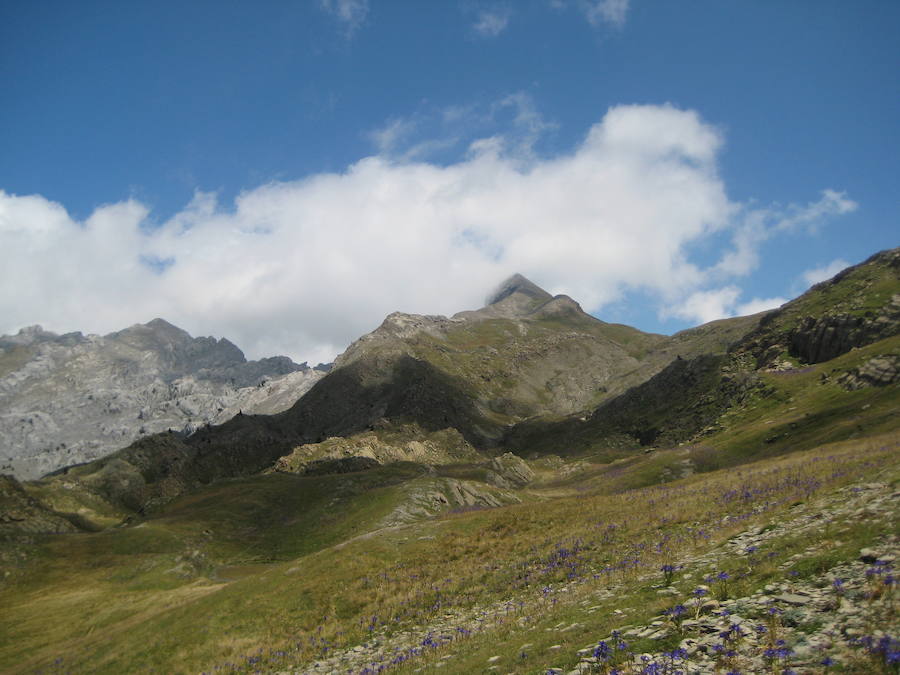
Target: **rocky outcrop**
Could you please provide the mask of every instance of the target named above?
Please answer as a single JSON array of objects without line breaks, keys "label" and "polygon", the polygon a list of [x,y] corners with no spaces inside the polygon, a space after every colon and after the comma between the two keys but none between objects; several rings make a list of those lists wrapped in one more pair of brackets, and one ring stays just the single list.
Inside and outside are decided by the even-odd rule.
[{"label": "rocky outcrop", "polygon": [[865,261],[841,271],[832,278],[817,284],[803,294],[762,317],[757,328],[743,338],[737,350],[753,358],[757,368],[774,368],[788,357],[806,363],[821,363],[846,353],[856,347],[861,347],[897,334],[900,328],[900,247],[875,254]]},{"label": "rocky outcrop", "polygon": [[838,382],[848,390],[856,390],[871,386],[886,386],[900,381],[900,355],[891,354],[872,358],[859,367],[851,370],[840,377]]},{"label": "rocky outcrop", "polygon": [[492,459],[487,476],[487,481],[495,486],[509,489],[522,487],[535,480],[535,473],[523,459],[512,453],[507,452]]},{"label": "rocky outcrop", "polygon": [[431,517],[441,512],[451,510],[461,511],[494,508],[507,504],[521,502],[520,498],[513,492],[492,487],[478,481],[460,480],[449,478],[421,478],[407,484],[404,489],[405,495],[401,502],[379,523],[379,527],[393,527]]},{"label": "rocky outcrop", "polygon": [[17,335],[0,337],[0,469],[27,480],[66,466],[101,458],[141,437],[170,429],[186,435],[207,424],[220,424],[241,411],[271,414],[287,409],[325,373],[281,356],[247,362],[242,352],[228,340],[209,337],[196,338],[160,318],[104,336],[73,334],[58,335],[35,326],[21,330]]},{"label": "rocky outcrop", "polygon": [[397,462],[411,462],[428,465],[438,465],[470,461],[478,461],[482,458],[456,429],[447,429],[429,433],[413,425],[406,425],[382,430],[366,432],[348,437],[333,437],[319,443],[306,444],[295,447],[291,453],[280,458],[273,467],[274,471],[293,473],[341,473],[351,470],[361,470],[382,464]]},{"label": "rocky outcrop", "polygon": [[805,363],[820,363],[834,358],[851,350],[897,334],[900,330],[900,248],[879,252],[862,263],[843,270],[831,279],[815,285],[804,294],[763,317],[758,327],[743,339],[739,350],[755,359],[756,367],[768,368],[788,355]]},{"label": "rocky outcrop", "polygon": [[789,353],[807,363],[817,363],[830,360],[853,349],[896,334],[900,328],[900,294],[895,294],[891,300],[878,315],[873,317],[857,316],[846,314],[804,318],[790,334]]},{"label": "rocky outcrop", "polygon": [[5,535],[13,533],[26,533],[30,534],[43,533],[63,533],[80,531],[69,519],[49,509],[27,494],[21,485],[12,476],[0,475],[0,540]]}]

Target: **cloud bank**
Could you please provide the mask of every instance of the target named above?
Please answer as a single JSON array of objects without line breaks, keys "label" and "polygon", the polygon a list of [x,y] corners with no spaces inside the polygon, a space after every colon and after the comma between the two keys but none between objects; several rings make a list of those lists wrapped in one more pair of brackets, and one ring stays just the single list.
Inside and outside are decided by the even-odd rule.
[{"label": "cloud bank", "polygon": [[[784,299],[742,301],[735,280],[754,267],[759,245],[787,227],[804,227],[853,207],[843,194],[827,191],[820,200],[804,206],[755,211],[729,200],[716,166],[723,136],[694,112],[667,106],[612,107],[571,152],[547,158],[536,157],[515,133],[512,141],[501,134],[473,140],[462,158],[446,165],[382,154],[363,158],[340,173],[317,174],[297,181],[266,184],[239,195],[232,204],[220,204],[215,194],[198,192],[191,203],[164,224],[153,224],[148,208],[134,199],[100,207],[82,223],[73,219],[62,206],[37,195],[17,196],[0,191],[0,334],[37,322],[52,330],[106,332],[161,316],[197,335],[228,336],[253,357],[282,353],[313,362],[330,360],[352,340],[373,328],[391,311],[449,314],[481,305],[487,292],[506,276],[519,271],[554,293],[567,292],[593,312],[635,290],[646,294],[670,315],[706,321]],[[716,264],[704,268],[689,260],[689,247],[724,232],[735,239]]]}]

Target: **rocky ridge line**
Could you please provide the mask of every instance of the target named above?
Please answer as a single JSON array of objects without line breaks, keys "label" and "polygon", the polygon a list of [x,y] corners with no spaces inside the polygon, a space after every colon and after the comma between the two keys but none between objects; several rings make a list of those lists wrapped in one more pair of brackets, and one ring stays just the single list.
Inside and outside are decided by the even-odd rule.
[{"label": "rocky ridge line", "polygon": [[288,408],[324,375],[324,371],[279,356],[248,362],[241,351],[227,339],[197,338],[159,318],[106,336],[74,334],[57,335],[35,326],[21,330],[17,335],[0,337],[0,473],[8,471],[20,479],[33,479],[57,469],[103,457],[141,437],[171,429],[185,435],[208,424],[220,424],[240,412],[273,414]]}]

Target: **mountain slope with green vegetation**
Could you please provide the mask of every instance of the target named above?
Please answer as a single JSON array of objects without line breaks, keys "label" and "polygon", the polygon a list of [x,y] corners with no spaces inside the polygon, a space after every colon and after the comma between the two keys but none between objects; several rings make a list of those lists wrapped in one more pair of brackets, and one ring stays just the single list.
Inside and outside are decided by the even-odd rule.
[{"label": "mountain slope with green vegetation", "polygon": [[[314,672],[315,662],[329,662],[327,672],[390,664],[403,654],[398,673],[444,663],[450,672],[483,672],[499,660],[511,672],[538,673],[551,666],[575,667],[582,656],[577,651],[622,626],[648,625],[709,576],[725,571],[733,578],[730,597],[745,597],[771,583],[802,581],[857,558],[863,548],[896,551],[896,501],[883,504],[880,519],[839,512],[805,533],[787,531],[761,549],[755,559],[729,553],[732,541],[743,533],[769,531],[800,512],[821,513],[821,500],[846,502],[842,490],[864,485],[898,486],[898,436],[894,433],[819,448],[730,470],[697,474],[656,486],[629,489],[631,474],[608,471],[588,460],[576,474],[544,468],[544,482],[521,493],[522,503],[493,508],[459,509],[404,525],[382,525],[385,516],[405,497],[400,487],[418,469],[397,467],[324,478],[273,474],[223,483],[177,500],[141,523],[96,534],[33,537],[3,549],[6,577],[0,592],[4,608],[0,622],[0,667],[6,672],[172,672]],[[673,650],[684,637],[663,621],[665,638],[628,639],[636,652]],[[865,660],[866,654],[848,644],[820,654]],[[794,557],[812,544],[819,552],[800,560]],[[666,564],[678,569],[667,584]]]},{"label": "mountain slope with green vegetation", "polygon": [[[671,337],[647,334],[627,326],[604,323],[584,313],[576,302],[565,296],[554,297],[517,274],[501,287],[483,309],[446,318],[392,313],[379,328],[354,343],[338,358],[332,371],[315,384],[293,408],[273,416],[239,415],[219,426],[206,426],[184,440],[165,433],[147,437],[101,460],[64,471],[64,476],[45,479],[47,494],[54,485],[77,483],[79,492],[91,492],[131,512],[140,513],[199,486],[221,479],[252,475],[271,466],[298,448],[380,430],[416,428],[428,435],[452,428],[477,451],[489,456],[503,452],[502,440],[510,426],[536,416],[554,419],[610,399],[659,372],[672,360],[723,349],[756,325],[759,316],[715,322]],[[328,453],[308,448],[306,453],[311,459]],[[451,458],[454,442],[437,453]]]},{"label": "mountain slope with green vegetation", "polygon": [[[900,549],[900,425],[900,340],[891,309],[900,297],[895,250],[878,255],[766,316],[736,319],[665,338],[586,319],[575,305],[514,277],[477,316],[451,318],[396,315],[363,339],[293,409],[272,417],[243,415],[188,437],[156,435],[102,460],[35,482],[0,482],[0,669],[15,673],[380,672],[640,673],[648,666],[706,672],[821,671],[827,658],[831,672],[890,672],[899,628],[892,566]],[[647,374],[615,396],[613,379],[584,412],[538,405],[528,363],[568,362],[568,348],[544,343],[558,339],[564,344],[616,345],[621,360]],[[816,344],[842,346],[826,360],[791,348],[808,326],[844,316],[860,318],[843,337],[824,331]],[[502,370],[514,385],[493,381]]]},{"label": "mountain slope with green vegetation", "polygon": [[765,317],[758,327],[744,339],[742,352],[756,357],[757,366],[770,366],[786,359],[802,363],[817,363],[834,358],[850,350],[896,334],[900,327],[900,248],[877,253],[858,265],[847,268],[831,279],[817,284],[801,296]]},{"label": "mountain slope with green vegetation", "polygon": [[[804,420],[792,420],[792,429],[822,426],[823,417],[857,419],[860,429],[878,424],[885,405],[865,403],[865,411],[858,417],[849,413],[848,400],[881,400],[885,392],[880,388],[896,382],[899,356],[896,337],[900,329],[900,249],[885,251],[819,285],[775,311],[761,317],[757,326],[732,344],[725,354],[704,354],[691,359],[678,358],[659,373],[620,396],[601,404],[589,415],[571,416],[562,420],[530,420],[510,430],[504,442],[518,452],[548,452],[563,445],[565,452],[659,446],[696,441],[719,429],[721,419],[734,419],[748,410],[766,410],[781,406],[800,395],[810,412]],[[766,435],[766,444],[783,445],[775,441],[802,436],[797,430]],[[859,382],[861,393],[850,395],[848,383],[852,378]],[[861,381],[855,374],[871,373]],[[812,446],[801,443],[795,449]]]}]

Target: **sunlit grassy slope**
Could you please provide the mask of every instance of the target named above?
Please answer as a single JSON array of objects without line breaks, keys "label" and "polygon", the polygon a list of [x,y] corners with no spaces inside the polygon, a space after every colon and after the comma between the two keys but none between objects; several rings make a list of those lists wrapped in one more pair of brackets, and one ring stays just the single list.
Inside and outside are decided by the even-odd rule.
[{"label": "sunlit grassy slope", "polygon": [[[897,482],[900,434],[890,433],[831,444],[731,469],[702,473],[644,488],[629,487],[658,479],[665,452],[607,466],[584,459],[577,465],[544,461],[535,465],[545,481],[521,492],[524,504],[452,513],[405,526],[378,528],[380,521],[403,497],[401,485],[421,478],[421,467],[395,466],[348,476],[306,477],[273,474],[222,483],[178,501],[139,525],[92,534],[24,538],[6,549],[8,577],[0,590],[0,668],[5,672],[198,672],[220,667],[265,671],[326,656],[335,649],[406,630],[425,636],[434,624],[460,629],[453,672],[477,672],[500,640],[515,640],[540,645],[515,665],[515,672],[536,672],[548,641],[579,646],[614,622],[613,607],[640,616],[660,610],[666,601],[641,577],[667,561],[687,561],[749,525],[777,521],[784,512],[857,479]],[[587,615],[582,600],[612,583],[625,583],[605,613]],[[508,606],[509,622],[495,621],[472,634],[476,611],[499,604]],[[853,552],[880,534],[862,524],[841,545]],[[771,565],[742,580],[748,588],[764,583],[775,573]],[[584,625],[562,636],[545,628],[581,621]],[[800,542],[786,542],[771,563],[782,561]]]}]

